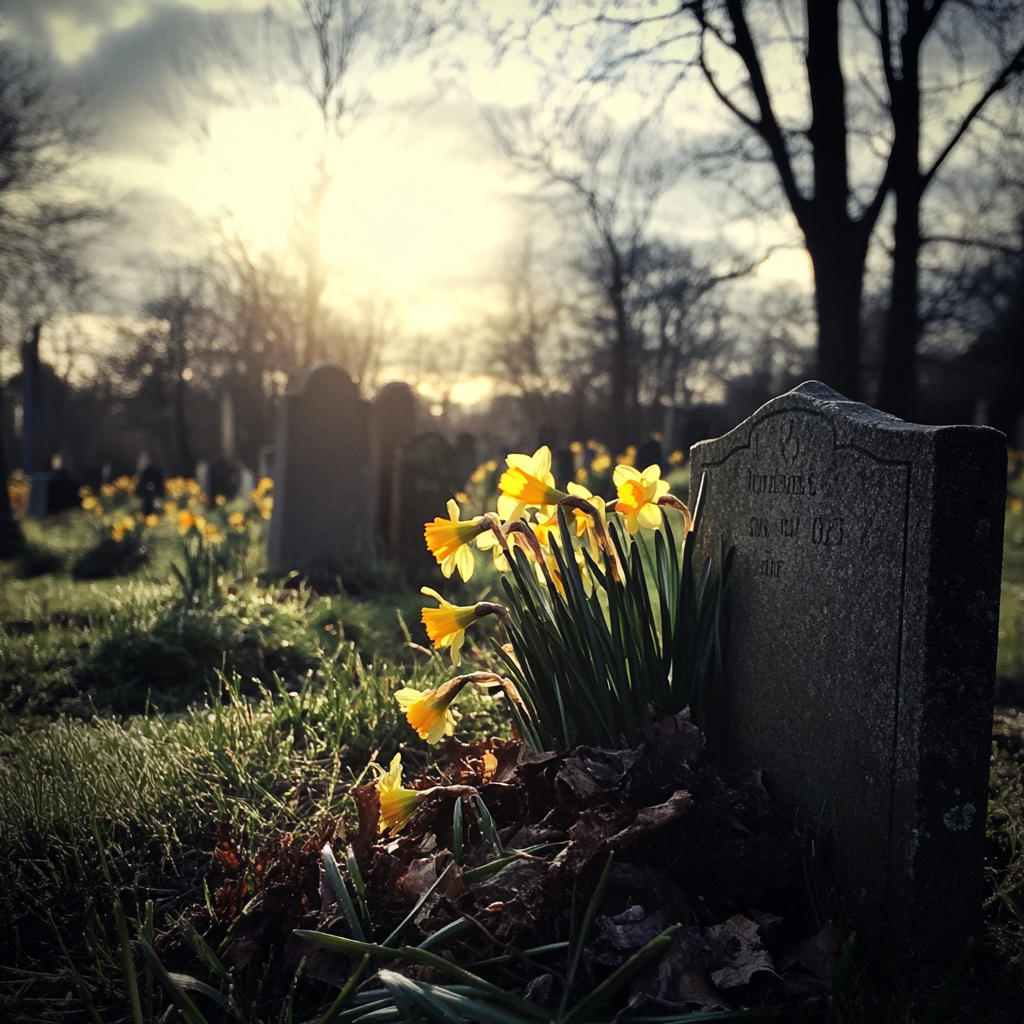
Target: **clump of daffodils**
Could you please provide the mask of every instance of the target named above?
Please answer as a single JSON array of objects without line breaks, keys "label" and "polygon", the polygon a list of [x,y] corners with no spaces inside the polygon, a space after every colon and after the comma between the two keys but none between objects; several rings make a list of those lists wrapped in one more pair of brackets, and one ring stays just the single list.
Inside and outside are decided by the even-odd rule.
[{"label": "clump of daffodils", "polygon": [[[659,466],[636,469],[632,450],[613,463],[606,451],[591,450],[590,468],[560,490],[551,471],[551,451],[544,445],[531,454],[510,453],[499,477],[496,464],[478,468],[479,482],[497,477],[496,511],[483,511],[479,499],[465,499],[481,514],[468,515],[458,500],[448,501],[448,516],[425,524],[425,541],[445,576],[471,580],[476,566],[475,550],[490,551],[497,569],[506,576],[507,606],[484,602],[459,607],[428,587],[421,591],[438,605],[423,608],[422,621],[436,650],[448,649],[453,664],[459,666],[467,632],[481,617],[498,615],[511,641],[500,650],[515,680],[503,679],[500,686],[510,701],[520,731],[537,744],[554,734],[564,742],[589,731],[579,723],[588,717],[597,721],[593,741],[619,741],[607,702],[640,701],[645,695],[632,681],[642,676],[651,696],[657,697],[659,672],[669,691],[683,639],[674,619],[693,612],[680,595],[692,547],[693,515],[662,478]],[[447,685],[431,691],[399,690],[397,701],[420,737],[434,744],[454,730],[450,707],[461,688]],[[606,486],[600,474],[610,474],[617,495],[607,502],[585,485]],[[659,595],[652,607],[647,575],[656,553],[659,572],[649,580]],[[648,638],[638,638],[637,615]],[[591,676],[595,693],[585,692]],[[675,533],[667,519],[675,517]]]}]

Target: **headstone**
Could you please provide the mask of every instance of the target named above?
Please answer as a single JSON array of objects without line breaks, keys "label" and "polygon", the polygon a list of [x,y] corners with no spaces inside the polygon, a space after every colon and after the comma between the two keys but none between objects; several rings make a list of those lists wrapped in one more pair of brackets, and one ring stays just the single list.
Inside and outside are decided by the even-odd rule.
[{"label": "headstone", "polygon": [[787,806],[834,829],[837,883],[855,917],[873,934],[876,947],[894,955],[920,953],[933,942],[956,943],[979,924],[1005,498],[1006,449],[1003,434],[983,426],[916,426],[850,401],[815,381],[773,400],[725,436],[692,447],[691,503],[706,472],[706,499],[697,552],[701,558],[722,538],[737,549],[727,592],[728,630],[720,749],[728,760],[763,767],[766,784]]},{"label": "headstone", "polygon": [[22,397],[22,464],[30,482],[28,515],[33,518],[41,518],[78,504],[77,490],[78,485],[67,471],[53,471],[49,465],[50,438],[47,420],[46,382],[43,365],[39,356],[41,325],[37,323],[21,347],[22,369],[21,383]]},{"label": "headstone", "polygon": [[636,468],[641,471],[653,465],[662,466],[664,462],[662,444],[653,437],[648,437],[638,448],[635,461]]},{"label": "headstone", "polygon": [[258,473],[260,479],[267,478],[273,479],[275,475],[275,447],[271,445],[267,445],[260,448],[258,460]]},{"label": "headstone", "polygon": [[150,463],[140,470],[136,490],[136,494],[142,502],[142,513],[147,516],[154,513],[156,502],[164,497],[164,478],[161,470],[157,465]]},{"label": "headstone", "polygon": [[350,565],[373,561],[374,486],[375,475],[370,446],[370,408],[345,370],[336,364],[321,363],[308,370],[295,387],[284,395],[280,411],[276,453],[276,475],[268,554],[271,565],[280,571],[340,572]]},{"label": "headstone", "polygon": [[457,466],[457,474],[463,487],[478,465],[476,447],[476,439],[473,434],[465,431],[458,434],[455,445]]},{"label": "headstone", "polygon": [[220,496],[228,500],[234,499],[239,494],[241,475],[241,466],[236,460],[224,457],[215,460],[210,464],[207,485],[204,490],[212,501]]},{"label": "headstone", "polygon": [[424,524],[438,517],[447,517],[447,502],[461,486],[457,470],[457,460],[454,448],[440,434],[429,432],[418,435],[405,445],[395,463],[394,491],[398,513],[393,520],[391,547],[393,558],[400,565],[407,580],[415,586],[430,582],[437,583],[440,577],[436,561],[424,544]]},{"label": "headstone", "polygon": [[390,382],[378,392],[373,404],[373,414],[377,456],[376,504],[377,516],[375,525],[377,540],[389,557],[395,559],[395,553],[391,548],[392,519],[395,505],[394,484],[394,470],[396,455],[405,444],[414,436],[416,396],[410,386],[402,382]]},{"label": "headstone", "polygon": [[204,459],[196,463],[194,478],[202,493],[205,495],[210,495],[210,464],[208,460]]},{"label": "headstone", "polygon": [[575,481],[575,458],[570,448],[556,448],[553,452],[551,470],[558,488],[564,490],[568,482]]}]

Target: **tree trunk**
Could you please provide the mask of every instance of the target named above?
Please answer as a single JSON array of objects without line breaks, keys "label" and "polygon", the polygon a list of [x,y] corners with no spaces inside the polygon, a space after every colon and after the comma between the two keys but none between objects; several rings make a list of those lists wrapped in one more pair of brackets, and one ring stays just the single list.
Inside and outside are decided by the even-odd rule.
[{"label": "tree trunk", "polygon": [[918,260],[920,245],[920,229],[919,225],[920,193],[915,181],[905,189],[897,189],[891,292],[883,345],[883,363],[877,405],[883,410],[904,419],[913,420],[917,413],[918,384],[916,370],[916,348],[920,330],[918,303]]},{"label": "tree trunk", "polygon": [[829,232],[830,236],[820,241],[808,239],[807,245],[814,269],[816,310],[818,327],[817,353],[818,357],[817,375],[821,381],[852,400],[859,401],[861,397],[859,354],[860,350],[860,314],[866,246],[860,239],[838,236]]},{"label": "tree trunk", "polygon": [[883,363],[877,404],[883,410],[905,419],[914,419],[917,412],[916,348],[920,332],[918,304],[918,263],[920,247],[920,208],[923,186],[919,163],[920,131],[920,110],[919,53],[925,32],[923,6],[918,2],[908,5],[906,33],[901,40],[902,75],[894,84],[891,100],[894,134],[892,154],[892,188],[896,203],[891,290],[883,346]]}]

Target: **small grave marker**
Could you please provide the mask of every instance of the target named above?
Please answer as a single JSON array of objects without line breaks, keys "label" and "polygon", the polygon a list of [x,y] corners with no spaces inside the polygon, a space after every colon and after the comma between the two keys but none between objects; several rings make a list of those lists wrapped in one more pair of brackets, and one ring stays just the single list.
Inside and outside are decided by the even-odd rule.
[{"label": "small grave marker", "polygon": [[440,577],[437,562],[427,549],[424,540],[424,524],[436,517],[448,517],[447,502],[462,485],[458,475],[456,451],[440,433],[428,432],[415,437],[405,445],[395,463],[395,482],[394,491],[398,513],[393,521],[391,550],[410,584],[438,583]]},{"label": "small grave marker", "polygon": [[413,436],[415,429],[416,399],[412,389],[407,383],[394,381],[387,384],[378,392],[373,404],[373,412],[378,456],[377,465],[377,510],[376,529],[378,541],[385,549],[389,557],[395,557],[390,548],[393,515],[395,515],[396,499],[394,494],[395,464],[401,449]]},{"label": "small grave marker", "polygon": [[692,447],[691,501],[706,471],[706,502],[698,553],[702,558],[721,536],[737,550],[729,585],[729,621],[722,742],[727,758],[764,767],[766,783],[785,803],[834,829],[837,881],[852,911],[877,929],[877,942],[896,952],[919,952],[934,940],[958,940],[979,924],[1005,496],[1005,436],[987,427],[911,425],[847,399],[812,381],[766,404],[727,435]]},{"label": "small grave marker", "polygon": [[283,398],[275,454],[276,470],[274,500],[268,552],[271,564],[278,570],[339,572],[346,566],[373,560],[372,532],[375,478],[370,447],[370,408],[345,370],[336,364],[323,363],[311,368]]}]

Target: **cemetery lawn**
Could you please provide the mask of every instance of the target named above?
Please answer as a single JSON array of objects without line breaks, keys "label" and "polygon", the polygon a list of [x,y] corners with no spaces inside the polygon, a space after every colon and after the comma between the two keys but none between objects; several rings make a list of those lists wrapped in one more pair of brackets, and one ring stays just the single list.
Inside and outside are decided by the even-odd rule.
[{"label": "cemetery lawn", "polygon": [[[133,1021],[114,906],[123,907],[129,935],[145,937],[174,970],[184,969],[219,992],[217,971],[184,922],[216,918],[214,880],[234,855],[282,885],[317,861],[324,835],[356,828],[356,808],[349,793],[373,754],[384,765],[401,749],[408,776],[435,757],[401,717],[392,694],[405,684],[424,689],[451,678],[451,665],[430,652],[419,622],[420,597],[385,578],[367,581],[362,596],[316,595],[266,574],[255,556],[236,579],[222,581],[214,598],[184,603],[169,568],[180,543],[173,529],[153,536],[146,560],[126,575],[81,580],[70,571],[97,544],[95,529],[83,513],[70,512],[44,527],[26,522],[29,551],[20,561],[0,565],[0,1018],[6,1021]],[[788,1004],[776,1019],[854,1024],[960,1021],[1019,1022],[1024,990],[1024,713],[1002,707],[996,715],[989,825],[987,926],[964,966],[936,960],[913,974],[891,978],[862,942],[830,1008],[823,999]],[[999,700],[1024,703],[1024,511],[1012,504],[1007,513],[999,660]],[[268,984],[247,991],[253,1007],[242,1022],[318,1020],[338,990],[309,978],[278,991],[273,961],[263,967]],[[460,740],[508,734],[500,705],[467,689],[458,702]],[[139,1020],[189,1020],[189,1011],[170,1011],[167,995],[139,965]],[[191,995],[209,1024],[230,1018],[210,993]],[[470,650],[468,670],[492,665],[486,652]],[[830,908],[839,927],[850,932],[840,907]],[[1024,498],[1024,484],[1014,479],[1010,496]]]}]

